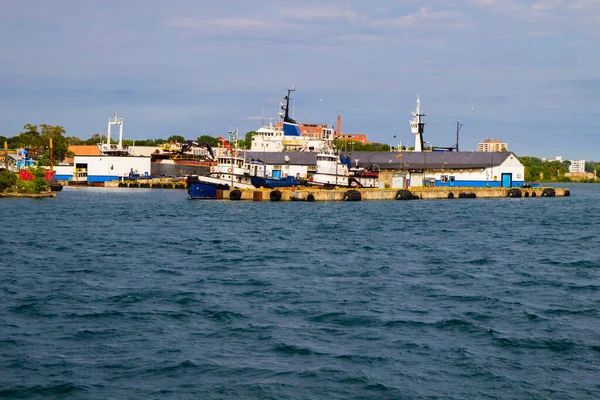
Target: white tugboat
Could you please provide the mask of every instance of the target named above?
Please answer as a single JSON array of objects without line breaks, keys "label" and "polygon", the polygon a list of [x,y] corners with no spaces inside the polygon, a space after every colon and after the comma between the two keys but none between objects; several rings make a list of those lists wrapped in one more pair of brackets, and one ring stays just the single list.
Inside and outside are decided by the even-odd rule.
[{"label": "white tugboat", "polygon": [[339,187],[350,187],[350,182],[348,165],[342,162],[341,156],[337,153],[333,147],[331,147],[317,154],[316,161],[316,170],[309,182],[310,186]]}]

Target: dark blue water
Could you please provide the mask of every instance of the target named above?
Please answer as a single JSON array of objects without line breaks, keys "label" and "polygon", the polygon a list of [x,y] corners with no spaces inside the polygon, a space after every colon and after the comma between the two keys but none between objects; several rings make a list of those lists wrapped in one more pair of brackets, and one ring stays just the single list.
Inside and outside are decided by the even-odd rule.
[{"label": "dark blue water", "polygon": [[571,198],[477,199],[403,202],[299,203],[188,201],[183,190],[65,189],[55,200],[0,199],[0,398],[145,399],[239,398],[248,399],[393,399],[404,398],[493,399],[600,399],[600,186],[571,184]]}]

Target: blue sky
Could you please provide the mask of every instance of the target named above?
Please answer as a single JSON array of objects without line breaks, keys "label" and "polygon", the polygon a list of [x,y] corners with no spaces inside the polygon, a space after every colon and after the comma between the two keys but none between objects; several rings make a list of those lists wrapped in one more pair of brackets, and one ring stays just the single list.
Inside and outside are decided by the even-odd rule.
[{"label": "blue sky", "polygon": [[371,141],[414,143],[408,125],[418,92],[427,121],[424,139],[439,147],[453,144],[456,119],[462,121],[461,150],[476,150],[476,143],[486,138],[502,138],[516,154],[577,159],[600,160],[600,28],[600,0],[438,0],[322,1],[86,0],[0,0],[0,135],[15,136],[26,123],[63,125],[68,135],[83,138],[106,131],[107,119],[118,111],[124,119],[124,135],[126,139],[164,138],[176,133],[192,139],[204,134],[221,135],[238,125],[241,133],[261,127],[261,113],[276,120],[277,106],[287,87],[295,85],[294,102],[296,120],[331,124],[341,114],[344,133],[366,133]]}]

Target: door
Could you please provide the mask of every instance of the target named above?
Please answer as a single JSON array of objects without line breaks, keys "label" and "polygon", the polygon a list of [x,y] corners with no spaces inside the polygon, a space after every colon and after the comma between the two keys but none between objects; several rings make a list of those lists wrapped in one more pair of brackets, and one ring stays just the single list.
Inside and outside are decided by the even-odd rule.
[{"label": "door", "polygon": [[449,176],[448,180],[449,186],[450,187],[455,187],[455,176]]},{"label": "door", "polygon": [[395,174],[392,177],[392,188],[404,188],[405,186],[406,177],[405,175]]},{"label": "door", "polygon": [[501,175],[501,179],[502,187],[504,187],[508,188],[512,187],[512,173],[502,173]]}]

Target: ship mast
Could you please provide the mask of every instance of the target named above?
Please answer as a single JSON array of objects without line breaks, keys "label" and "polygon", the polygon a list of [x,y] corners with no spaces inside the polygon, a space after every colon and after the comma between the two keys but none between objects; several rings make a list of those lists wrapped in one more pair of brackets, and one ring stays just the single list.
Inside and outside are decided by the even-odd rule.
[{"label": "ship mast", "polygon": [[290,118],[289,113],[289,103],[291,98],[290,96],[291,92],[295,91],[295,88],[290,88],[292,89],[287,89],[287,94],[284,99],[286,101],[285,105],[281,104],[281,110],[284,112],[279,114],[282,116],[285,123],[291,123],[296,124],[296,121],[292,118]]}]

